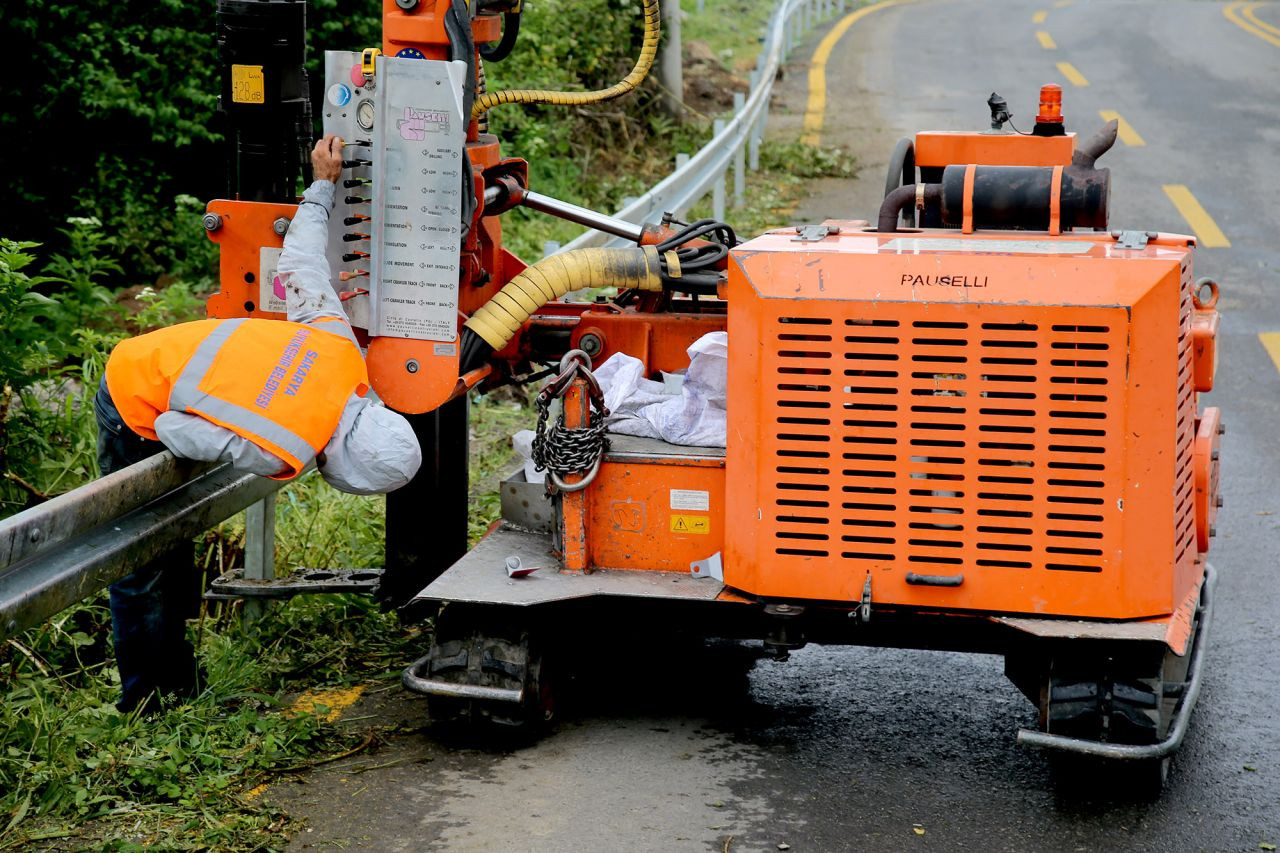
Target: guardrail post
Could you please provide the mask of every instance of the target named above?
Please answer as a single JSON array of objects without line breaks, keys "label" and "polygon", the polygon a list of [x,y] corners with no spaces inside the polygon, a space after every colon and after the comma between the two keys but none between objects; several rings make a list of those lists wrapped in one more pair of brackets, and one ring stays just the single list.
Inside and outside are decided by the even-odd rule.
[{"label": "guardrail post", "polygon": [[[271,579],[275,577],[274,562],[276,493],[272,492],[260,501],[249,506],[246,511],[245,562],[245,579]],[[244,602],[242,624],[247,628],[266,613],[267,602],[260,599],[247,598]]]},{"label": "guardrail post", "polygon": [[[721,172],[717,177],[713,186],[713,219],[724,222],[725,212],[725,173]],[[716,119],[713,125],[713,138],[719,139],[723,132],[727,123],[722,119]]]},{"label": "guardrail post", "polygon": [[[681,6],[679,0],[664,0],[661,5],[662,26],[665,31],[661,46],[657,68],[657,79],[663,90],[662,102],[664,111],[677,121],[683,118],[684,96],[681,26]],[[702,0],[698,0],[698,12],[702,11]]]},{"label": "guardrail post", "polygon": [[751,126],[748,147],[748,163],[751,171],[759,171],[759,156],[763,133],[763,120],[759,120]]},{"label": "guardrail post", "polygon": [[[734,158],[734,204],[735,208],[743,206],[745,199],[745,170],[746,144],[750,136],[750,128],[747,128],[747,135],[740,137],[740,141],[736,148]],[[735,116],[741,115],[745,106],[745,95],[737,91],[734,95],[734,108]]]},{"label": "guardrail post", "polygon": [[[675,159],[675,170],[678,171],[686,165],[690,159],[690,154],[681,152],[676,154]],[[677,208],[670,211],[673,216],[677,219],[683,219],[688,208]]]}]

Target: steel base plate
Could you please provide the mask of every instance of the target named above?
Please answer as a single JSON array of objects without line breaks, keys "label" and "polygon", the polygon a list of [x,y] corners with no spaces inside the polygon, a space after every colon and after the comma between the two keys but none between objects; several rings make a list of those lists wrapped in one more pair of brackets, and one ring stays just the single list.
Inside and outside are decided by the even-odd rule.
[{"label": "steel base plate", "polygon": [[[462,558],[416,596],[415,601],[453,601],[525,606],[596,596],[608,596],[703,601],[713,601],[725,587],[723,583],[710,579],[694,579],[689,573],[605,570],[584,574],[566,572],[551,549],[549,535],[526,531],[503,523],[493,530]],[[524,567],[539,567],[536,571],[524,578],[508,578],[505,561],[512,556],[518,557]]]}]

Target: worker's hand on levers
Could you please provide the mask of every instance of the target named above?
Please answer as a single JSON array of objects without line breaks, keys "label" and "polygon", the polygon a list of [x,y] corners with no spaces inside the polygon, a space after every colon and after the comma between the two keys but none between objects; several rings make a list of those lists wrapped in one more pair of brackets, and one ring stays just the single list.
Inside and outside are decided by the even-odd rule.
[{"label": "worker's hand on levers", "polygon": [[315,180],[326,180],[336,183],[340,177],[342,168],[343,139],[335,134],[326,134],[316,142],[311,155],[311,161],[313,169],[313,176]]}]

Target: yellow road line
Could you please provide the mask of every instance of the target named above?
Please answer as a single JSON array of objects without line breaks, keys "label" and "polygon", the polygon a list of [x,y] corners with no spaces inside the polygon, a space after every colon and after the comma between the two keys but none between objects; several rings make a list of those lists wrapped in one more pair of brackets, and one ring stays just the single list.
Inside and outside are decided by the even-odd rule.
[{"label": "yellow road line", "polygon": [[1032,22],[1036,24],[1043,24],[1047,17],[1048,12],[1045,10],[1039,10],[1032,15]]},{"label": "yellow road line", "polygon": [[1132,147],[1138,147],[1145,146],[1145,141],[1119,113],[1111,110],[1099,110],[1100,115],[1104,121],[1108,122],[1114,120],[1118,121],[1118,137],[1123,144]]},{"label": "yellow road line", "polygon": [[1185,185],[1164,185],[1163,191],[1196,234],[1199,246],[1209,248],[1229,248],[1231,243],[1212,218]]},{"label": "yellow road line", "polygon": [[1037,30],[1035,34],[1038,41],[1042,48],[1051,50],[1057,47],[1050,34],[1043,30]]},{"label": "yellow road line", "polygon": [[1089,85],[1088,81],[1071,63],[1065,62],[1059,62],[1056,66],[1058,70],[1069,82],[1078,87],[1084,87]]},{"label": "yellow road line", "polygon": [[1249,21],[1253,24],[1275,35],[1280,36],[1280,28],[1255,16],[1255,10],[1265,4],[1261,2],[1253,2],[1241,9],[1241,14]]},{"label": "yellow road line", "polygon": [[822,128],[825,120],[826,98],[826,66],[837,43],[852,26],[864,17],[878,10],[910,1],[906,0],[881,0],[883,1],[856,10],[837,23],[820,42],[811,60],[808,82],[809,91],[803,130],[802,143],[816,146],[820,142]]},{"label": "yellow road line", "polygon": [[1265,332],[1258,335],[1262,344],[1270,356],[1278,371],[1280,371],[1280,332]]},{"label": "yellow road line", "polygon": [[[1261,4],[1249,4],[1242,0],[1236,0],[1223,7],[1223,14],[1230,21],[1242,29],[1280,48],[1280,37],[1269,32],[1263,27],[1270,27],[1251,14],[1254,7]],[[1256,26],[1242,18],[1239,12],[1244,9],[1245,14],[1261,26]]]}]

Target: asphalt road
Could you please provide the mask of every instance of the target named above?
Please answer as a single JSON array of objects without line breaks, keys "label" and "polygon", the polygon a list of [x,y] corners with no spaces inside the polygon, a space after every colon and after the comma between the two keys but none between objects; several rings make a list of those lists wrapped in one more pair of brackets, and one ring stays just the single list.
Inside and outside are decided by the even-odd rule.
[{"label": "asphalt road", "polygon": [[[797,220],[875,216],[891,142],[918,129],[983,128],[989,92],[1004,94],[1020,127],[1032,122],[1040,82],[1062,81],[1068,127],[1086,134],[1101,123],[1100,109],[1119,112],[1146,144],[1118,146],[1101,161],[1113,171],[1112,227],[1187,232],[1191,227],[1161,187],[1185,184],[1231,244],[1197,251],[1196,272],[1222,282],[1222,357],[1212,404],[1222,406],[1229,429],[1224,450],[1224,507],[1211,557],[1221,573],[1205,691],[1164,796],[1154,804],[1097,794],[1092,784],[1056,789],[1043,756],[1014,746],[1015,729],[1035,722],[1032,709],[1003,677],[999,658],[886,650],[806,648],[786,663],[761,662],[748,673],[732,651],[624,659],[582,686],[588,699],[551,737],[524,749],[481,752],[427,729],[394,738],[375,758],[344,763],[266,794],[311,823],[293,847],[340,845],[373,849],[582,850],[912,850],[1257,850],[1280,844],[1280,717],[1271,703],[1280,693],[1280,602],[1276,555],[1280,522],[1280,373],[1257,336],[1280,329],[1280,308],[1272,301],[1280,255],[1280,45],[1229,21],[1218,2],[922,0],[873,12],[850,30],[831,55],[824,141],[852,148],[866,166],[857,181],[821,185],[797,213]],[[792,113],[773,122],[774,133],[794,131],[805,108],[804,62],[821,33],[798,53],[780,98]],[[355,708],[421,722],[423,706],[392,691]],[[1263,5],[1253,15],[1280,30],[1280,5]],[[1066,83],[1056,64],[1069,61],[1089,85]],[[1035,31],[1046,31],[1055,48],[1043,48]]]}]

